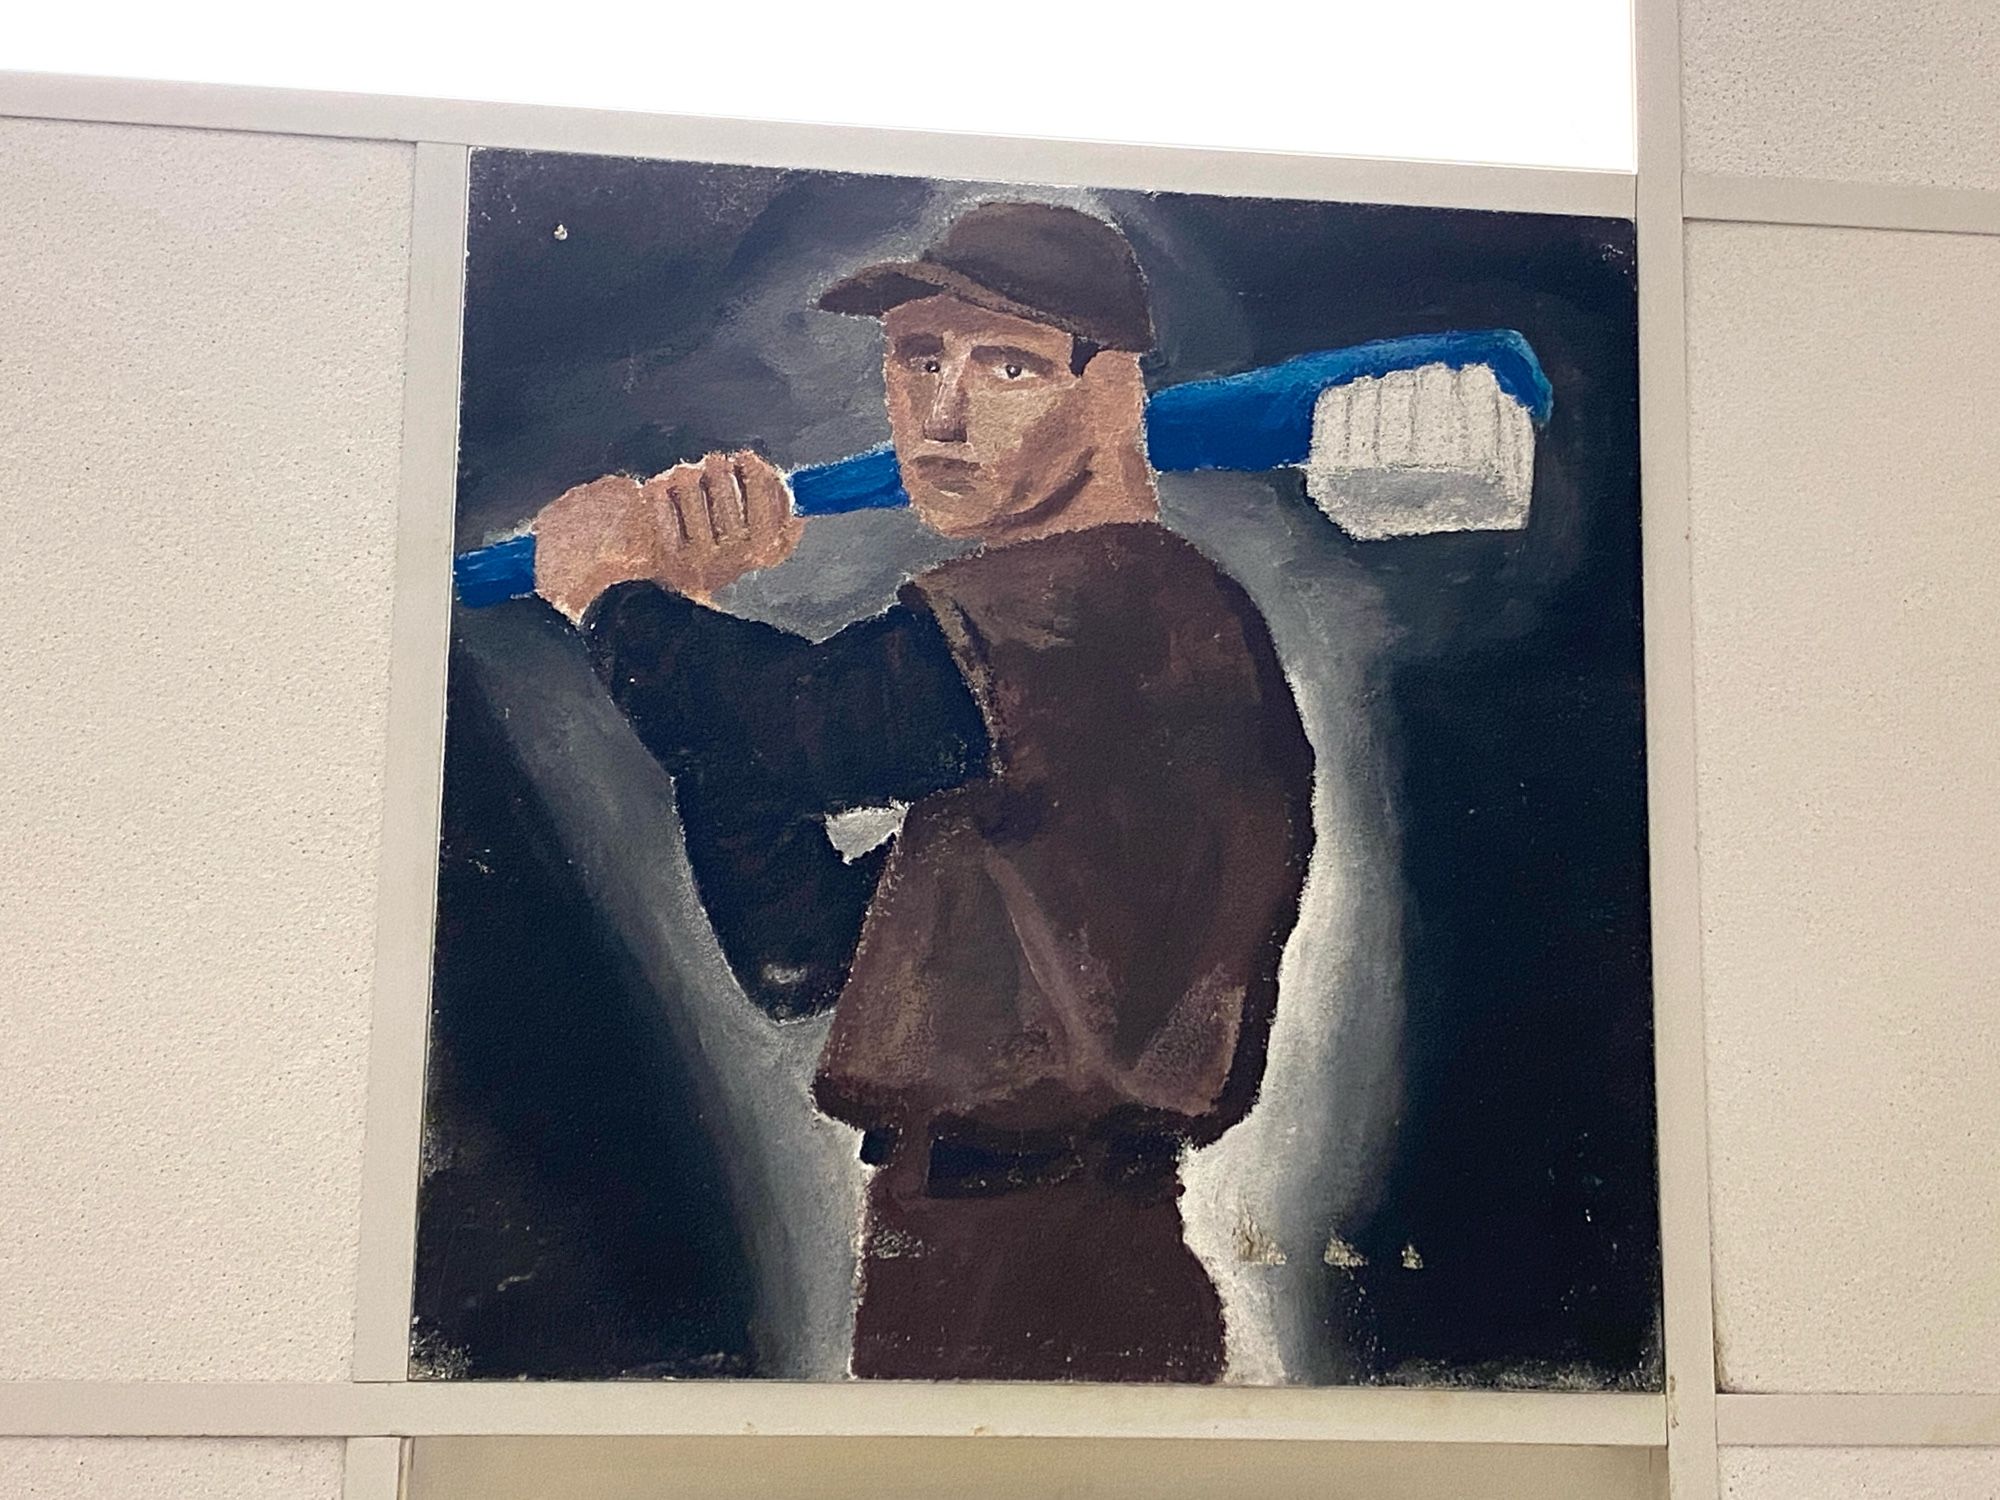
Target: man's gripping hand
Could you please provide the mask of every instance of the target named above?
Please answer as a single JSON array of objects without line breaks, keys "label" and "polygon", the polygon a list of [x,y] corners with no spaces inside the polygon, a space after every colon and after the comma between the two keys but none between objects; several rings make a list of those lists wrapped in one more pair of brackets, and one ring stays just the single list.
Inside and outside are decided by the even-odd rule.
[{"label": "man's gripping hand", "polygon": [[647,579],[703,603],[744,574],[782,562],[796,547],[805,523],[792,512],[791,497],[781,473],[761,456],[746,452],[708,454],[700,463],[683,463],[643,483],[626,476],[610,476],[570,489],[540,512],[535,522],[535,591],[576,623],[598,595],[619,582]]}]

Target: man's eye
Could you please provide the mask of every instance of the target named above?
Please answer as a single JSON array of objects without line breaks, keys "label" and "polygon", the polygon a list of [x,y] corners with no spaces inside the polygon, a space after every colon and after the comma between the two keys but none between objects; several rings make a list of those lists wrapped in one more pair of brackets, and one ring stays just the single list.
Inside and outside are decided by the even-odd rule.
[{"label": "man's eye", "polygon": [[934,358],[926,358],[920,361],[920,367],[923,372],[929,374],[935,374],[941,371],[941,362]]},{"label": "man's eye", "polygon": [[1003,365],[1002,370],[1004,377],[1009,380],[1019,379],[1025,371],[1020,364],[1011,362]]}]

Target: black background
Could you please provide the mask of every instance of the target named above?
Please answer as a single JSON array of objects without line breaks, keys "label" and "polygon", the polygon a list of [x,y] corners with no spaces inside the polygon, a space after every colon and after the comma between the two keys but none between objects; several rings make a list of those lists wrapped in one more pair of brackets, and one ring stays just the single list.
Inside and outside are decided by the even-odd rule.
[{"label": "black background", "polygon": [[[1387,623],[1368,693],[1390,753],[1388,785],[1402,847],[1405,1101],[1374,1217],[1350,1235],[1369,1267],[1326,1271],[1328,1332],[1372,1381],[1658,1387],[1659,1343],[1639,587],[1634,268],[1631,225],[1615,221],[1105,192],[1095,200],[1128,230],[1149,273],[1162,340],[1149,374],[1160,385],[1374,338],[1456,328],[1514,327],[1529,337],[1557,392],[1527,531],[1354,544],[1325,528],[1341,564],[1381,596]],[[755,1374],[749,1282],[707,1145],[637,970],[585,898],[540,804],[455,655],[449,711],[426,1174],[420,1219],[416,1341],[419,1373],[473,1375]],[[751,316],[760,288],[807,257],[832,279],[921,212],[934,186],[917,180],[490,152],[475,155],[465,336],[460,545],[473,545],[573,484],[612,471],[651,472],[720,444],[752,443],[790,463],[824,460],[886,438],[872,328],[794,307]],[[1292,476],[1272,481],[1275,505],[1309,506]],[[1423,1274],[1404,1273],[1400,1249],[1422,1246]],[[792,353],[770,357],[755,341],[760,326]]]}]

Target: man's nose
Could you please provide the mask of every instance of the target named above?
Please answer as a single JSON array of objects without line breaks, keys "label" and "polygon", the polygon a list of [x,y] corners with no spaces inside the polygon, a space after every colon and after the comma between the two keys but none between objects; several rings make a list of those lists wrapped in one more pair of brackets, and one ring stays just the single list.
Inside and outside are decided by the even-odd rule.
[{"label": "man's nose", "polygon": [[958,443],[966,441],[966,395],[963,363],[953,362],[944,367],[937,389],[922,426],[922,436],[929,441]]}]

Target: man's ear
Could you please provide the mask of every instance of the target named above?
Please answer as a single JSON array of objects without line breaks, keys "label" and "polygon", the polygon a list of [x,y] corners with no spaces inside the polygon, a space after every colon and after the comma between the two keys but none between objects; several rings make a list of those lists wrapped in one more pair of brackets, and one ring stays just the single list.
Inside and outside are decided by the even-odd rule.
[{"label": "man's ear", "polygon": [[1133,352],[1106,349],[1094,354],[1079,374],[1079,383],[1100,399],[1114,403],[1131,403],[1136,410],[1143,410],[1145,388],[1140,356]]}]

